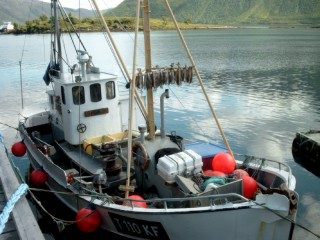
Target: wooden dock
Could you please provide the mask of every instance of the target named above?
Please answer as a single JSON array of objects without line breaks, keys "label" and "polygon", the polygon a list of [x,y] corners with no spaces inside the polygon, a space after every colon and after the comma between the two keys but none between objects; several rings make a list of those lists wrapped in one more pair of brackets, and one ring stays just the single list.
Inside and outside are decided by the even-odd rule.
[{"label": "wooden dock", "polygon": [[[18,200],[13,209],[2,233],[0,236],[0,240],[14,240],[18,239],[23,240],[43,240],[45,239],[41,231],[28,202],[25,195]],[[21,183],[19,182],[11,163],[7,156],[5,152],[4,146],[0,142],[0,214],[1,214],[7,202],[19,187]]]},{"label": "wooden dock", "polygon": [[310,130],[309,132],[305,132],[305,133],[300,132],[296,133],[296,136],[294,140],[293,139],[292,149],[294,153],[298,154],[304,158],[309,159],[314,163],[320,164],[320,130]]},{"label": "wooden dock", "polygon": [[319,177],[320,177],[320,130],[311,130],[307,132],[300,132],[296,133],[296,136],[293,141],[292,146],[292,151],[293,157],[295,161],[296,162],[309,171]]}]

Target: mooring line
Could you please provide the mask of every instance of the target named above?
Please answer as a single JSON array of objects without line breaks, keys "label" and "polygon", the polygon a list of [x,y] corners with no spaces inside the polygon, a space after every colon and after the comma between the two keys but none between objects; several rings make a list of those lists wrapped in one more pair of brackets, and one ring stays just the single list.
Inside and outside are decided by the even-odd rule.
[{"label": "mooring line", "polygon": [[19,187],[15,192],[10,198],[2,212],[0,216],[0,233],[1,235],[3,231],[11,213],[16,203],[17,203],[21,196],[22,196],[27,193],[28,185],[24,183],[19,186]]},{"label": "mooring line", "polygon": [[19,129],[16,127],[14,127],[5,123],[1,122],[0,123],[0,124],[4,125],[10,128],[12,128],[18,131]]},{"label": "mooring line", "polygon": [[255,201],[252,201],[257,205],[263,207],[276,215],[283,219],[288,221],[297,226],[310,233],[316,237],[320,239],[320,235],[314,232],[308,228],[299,223],[280,214],[274,210],[269,208],[270,207],[265,206],[262,204],[260,204]]}]

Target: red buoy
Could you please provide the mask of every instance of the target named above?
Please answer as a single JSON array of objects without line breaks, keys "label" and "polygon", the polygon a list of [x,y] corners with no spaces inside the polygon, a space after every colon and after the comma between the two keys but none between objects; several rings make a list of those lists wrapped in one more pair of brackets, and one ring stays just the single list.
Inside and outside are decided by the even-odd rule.
[{"label": "red buoy", "polygon": [[46,181],[47,181],[47,173],[41,168],[39,169],[37,169],[33,171],[32,172],[30,176],[30,181],[33,186],[38,187],[44,186]]},{"label": "red buoy", "polygon": [[[147,208],[147,203],[145,202],[136,201],[132,201],[134,206],[134,207]],[[128,199],[139,200],[144,200],[141,196],[137,195],[132,195],[128,197],[130,198]],[[122,204],[122,205],[127,206],[131,206],[130,202],[128,201],[124,201]]]},{"label": "red buoy", "polygon": [[218,171],[222,172],[226,174],[230,174],[234,171],[236,164],[236,163],[233,157],[228,153],[223,152],[218,154],[213,158],[212,164],[212,168],[214,171]]},{"label": "red buoy", "polygon": [[26,150],[26,145],[22,142],[18,142],[14,144],[13,145],[11,149],[12,154],[17,157],[21,157],[25,155],[27,148]]},{"label": "red buoy", "polygon": [[244,197],[248,198],[252,198],[254,196],[258,189],[258,185],[256,181],[256,180],[249,176],[247,176],[242,178],[243,182],[244,196]]},{"label": "red buoy", "polygon": [[99,227],[101,223],[101,217],[99,213],[92,204],[89,204],[88,206],[79,210],[76,216],[77,226],[80,231],[86,233],[91,233],[96,231]]},{"label": "red buoy", "polygon": [[209,170],[205,170],[204,173],[205,176],[209,176],[212,177],[210,176],[224,177],[225,179],[226,175],[226,174],[222,172],[218,171]]},{"label": "red buoy", "polygon": [[236,179],[241,179],[247,176],[249,176],[249,175],[245,170],[241,169],[237,169],[235,170],[234,170],[233,174],[234,174]]}]

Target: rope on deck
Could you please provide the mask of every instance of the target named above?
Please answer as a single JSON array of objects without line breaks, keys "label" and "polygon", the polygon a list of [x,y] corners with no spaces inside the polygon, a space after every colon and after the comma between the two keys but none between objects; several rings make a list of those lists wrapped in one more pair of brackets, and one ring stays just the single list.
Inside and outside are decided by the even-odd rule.
[{"label": "rope on deck", "polygon": [[0,233],[1,235],[9,218],[9,216],[13,209],[16,203],[20,198],[23,195],[27,193],[28,185],[24,183],[19,186],[19,187],[16,191],[10,198],[2,212],[0,216]]}]

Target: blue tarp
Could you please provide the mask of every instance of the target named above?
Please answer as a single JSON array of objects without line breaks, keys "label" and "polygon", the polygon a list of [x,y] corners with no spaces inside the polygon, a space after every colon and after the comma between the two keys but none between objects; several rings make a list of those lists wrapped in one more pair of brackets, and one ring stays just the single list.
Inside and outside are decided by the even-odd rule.
[{"label": "blue tarp", "polygon": [[209,143],[197,142],[195,143],[185,144],[185,149],[190,149],[197,153],[198,154],[204,159],[205,158],[211,158],[215,156],[217,154],[221,152],[228,152],[228,150],[224,147],[215,144]]},{"label": "blue tarp", "polygon": [[43,79],[47,86],[48,84],[49,86],[51,79],[50,81],[49,72],[52,70],[54,70],[54,72],[58,71],[60,68],[59,69],[59,64],[53,63],[49,63],[45,73],[43,77]]}]

